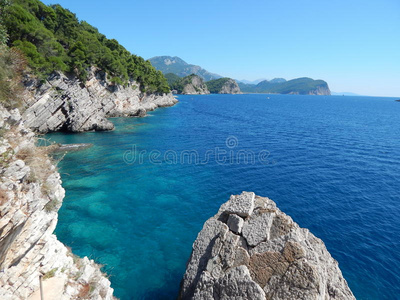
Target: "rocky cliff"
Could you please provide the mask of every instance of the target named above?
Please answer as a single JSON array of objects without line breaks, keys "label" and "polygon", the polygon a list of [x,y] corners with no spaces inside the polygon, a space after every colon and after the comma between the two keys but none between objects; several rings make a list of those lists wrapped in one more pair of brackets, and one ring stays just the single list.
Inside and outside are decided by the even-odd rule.
[{"label": "rocky cliff", "polygon": [[213,80],[206,82],[206,84],[210,92],[210,93],[217,94],[241,94],[241,91],[237,83],[234,79],[228,78],[222,78],[214,80]]},{"label": "rocky cliff", "polygon": [[[110,286],[110,281],[101,273],[98,265],[86,257],[82,259],[73,255],[70,250],[59,241],[53,233],[57,223],[57,212],[60,207],[64,197],[64,190],[61,185],[60,177],[54,165],[47,155],[47,149],[35,146],[35,134],[25,127],[18,110],[7,111],[0,105],[0,237],[0,299],[27,299],[31,300],[40,299],[39,286],[39,277],[42,276],[43,281],[44,299],[113,299],[113,290]],[[51,101],[46,97],[42,102]]]},{"label": "rocky cliff", "polygon": [[271,199],[256,196],[250,192],[244,192],[240,195],[231,196],[228,202],[224,203],[215,216],[207,220],[193,245],[192,253],[187,265],[187,269],[181,284],[179,299],[318,299],[322,300],[335,299],[355,299],[340,271],[337,261],[333,259],[327,250],[323,242],[306,229],[300,227],[288,216],[279,210]]},{"label": "rocky cliff", "polygon": [[92,68],[89,74],[89,80],[83,84],[74,76],[68,77],[61,73],[55,72],[43,84],[34,79],[26,78],[25,83],[27,90],[31,92],[26,104],[28,108],[23,115],[27,127],[42,133],[54,131],[66,131],[77,132],[95,130],[111,130],[115,127],[106,117],[125,116],[143,116],[149,111],[162,107],[174,105],[178,101],[170,94],[145,94],[140,91],[140,86],[132,80],[126,87],[109,82],[106,75],[103,71]]},{"label": "rocky cliff", "polygon": [[171,90],[172,88],[173,93],[178,94],[208,94],[210,93],[207,87],[202,78],[196,75],[193,74],[177,80],[175,80],[170,84]]},{"label": "rocky cliff", "polygon": [[232,79],[231,79],[227,81],[226,81],[219,92],[219,94],[240,94],[241,92],[241,91],[236,81]]},{"label": "rocky cliff", "polygon": [[183,79],[181,84],[183,85],[182,89],[181,94],[187,94],[191,95],[196,94],[208,94],[210,93],[207,87],[202,78],[196,75],[191,75],[184,78]]},{"label": "rocky cliff", "polygon": [[331,95],[331,93],[330,89],[326,86],[319,86],[313,90],[310,90],[308,94],[309,95],[323,95],[327,96]]}]

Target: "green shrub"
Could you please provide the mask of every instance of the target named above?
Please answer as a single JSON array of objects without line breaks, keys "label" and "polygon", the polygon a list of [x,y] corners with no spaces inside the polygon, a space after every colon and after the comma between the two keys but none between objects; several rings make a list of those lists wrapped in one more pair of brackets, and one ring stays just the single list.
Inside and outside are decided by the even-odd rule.
[{"label": "green shrub", "polygon": [[54,277],[57,270],[57,268],[55,268],[51,270],[44,274],[43,279],[44,280]]}]

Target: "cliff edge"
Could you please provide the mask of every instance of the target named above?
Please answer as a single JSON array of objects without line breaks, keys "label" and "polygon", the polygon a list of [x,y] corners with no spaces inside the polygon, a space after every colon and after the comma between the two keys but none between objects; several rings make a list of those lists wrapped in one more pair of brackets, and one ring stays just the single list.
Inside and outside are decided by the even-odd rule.
[{"label": "cliff edge", "polygon": [[355,299],[340,271],[337,261],[333,259],[327,250],[322,240],[318,239],[308,230],[300,227],[288,216],[279,210],[271,199],[260,197],[251,192],[244,192],[240,195],[234,195],[230,197],[229,201],[223,204],[216,215],[207,220],[193,245],[192,253],[188,263],[181,285],[179,299],[319,299],[323,300],[334,299]]},{"label": "cliff edge", "polygon": [[213,80],[206,82],[206,84],[210,92],[210,93],[217,94],[241,94],[241,92],[240,88],[235,80],[230,78],[222,78],[214,80]]},{"label": "cliff edge", "polygon": [[114,126],[107,118],[125,116],[145,116],[147,111],[151,111],[159,107],[172,106],[178,102],[171,93],[165,94],[147,94],[141,92],[139,83],[131,80],[127,86],[114,84],[109,81],[105,72],[96,68],[92,67],[89,72],[88,80],[83,84],[76,76],[67,76],[60,72],[55,72],[43,83],[29,77],[25,79],[25,86],[30,93],[26,98],[26,104],[27,108],[23,115],[26,126],[37,132],[44,133],[55,131],[67,131],[72,132],[113,130]]},{"label": "cliff edge", "polygon": [[100,267],[86,257],[82,259],[72,254],[70,250],[58,240],[53,233],[57,223],[58,210],[61,206],[65,193],[61,185],[60,176],[48,155],[48,148],[35,146],[37,140],[33,132],[24,126],[23,122],[18,109],[7,110],[0,104],[0,240],[0,299],[7,300],[24,299],[33,300],[40,299],[39,284],[39,278],[42,277],[44,295],[44,299],[99,299],[109,300],[114,299],[113,290],[107,277],[100,272]]}]

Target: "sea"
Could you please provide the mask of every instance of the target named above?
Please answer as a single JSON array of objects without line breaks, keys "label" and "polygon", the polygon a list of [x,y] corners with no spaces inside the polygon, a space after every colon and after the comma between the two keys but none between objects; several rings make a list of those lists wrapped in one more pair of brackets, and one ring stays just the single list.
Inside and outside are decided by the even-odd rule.
[{"label": "sea", "polygon": [[60,241],[70,247],[75,254],[88,257],[103,265],[103,271],[108,274],[116,295],[120,300],[137,299],[176,299],[193,243],[206,220],[216,214],[220,205],[228,200],[230,195],[248,191],[273,199],[280,209],[325,242],[327,249],[338,262],[344,276],[357,299],[400,299],[400,103],[393,98],[367,97],[244,94],[240,95],[183,95],[178,97],[179,103],[173,107],[156,109],[143,118],[111,118],[116,130],[109,132],[90,132],[77,134],[55,133],[46,135],[50,140],[62,143],[93,143],[92,148],[66,154],[58,164],[66,194],[63,204],[59,212],[59,221],[55,232]]}]

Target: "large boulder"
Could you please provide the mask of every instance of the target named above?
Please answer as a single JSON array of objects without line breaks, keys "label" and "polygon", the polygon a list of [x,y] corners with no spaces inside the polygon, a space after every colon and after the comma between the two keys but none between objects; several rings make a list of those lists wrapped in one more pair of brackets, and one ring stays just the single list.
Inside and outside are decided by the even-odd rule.
[{"label": "large boulder", "polygon": [[215,216],[207,220],[193,245],[193,249],[181,285],[179,299],[318,299],[322,300],[335,299],[355,299],[340,271],[337,261],[328,252],[322,240],[318,239],[308,230],[300,227],[288,216],[279,210],[274,202],[270,199],[257,196],[250,192],[244,192],[240,195],[232,195],[229,201],[223,204]]}]

